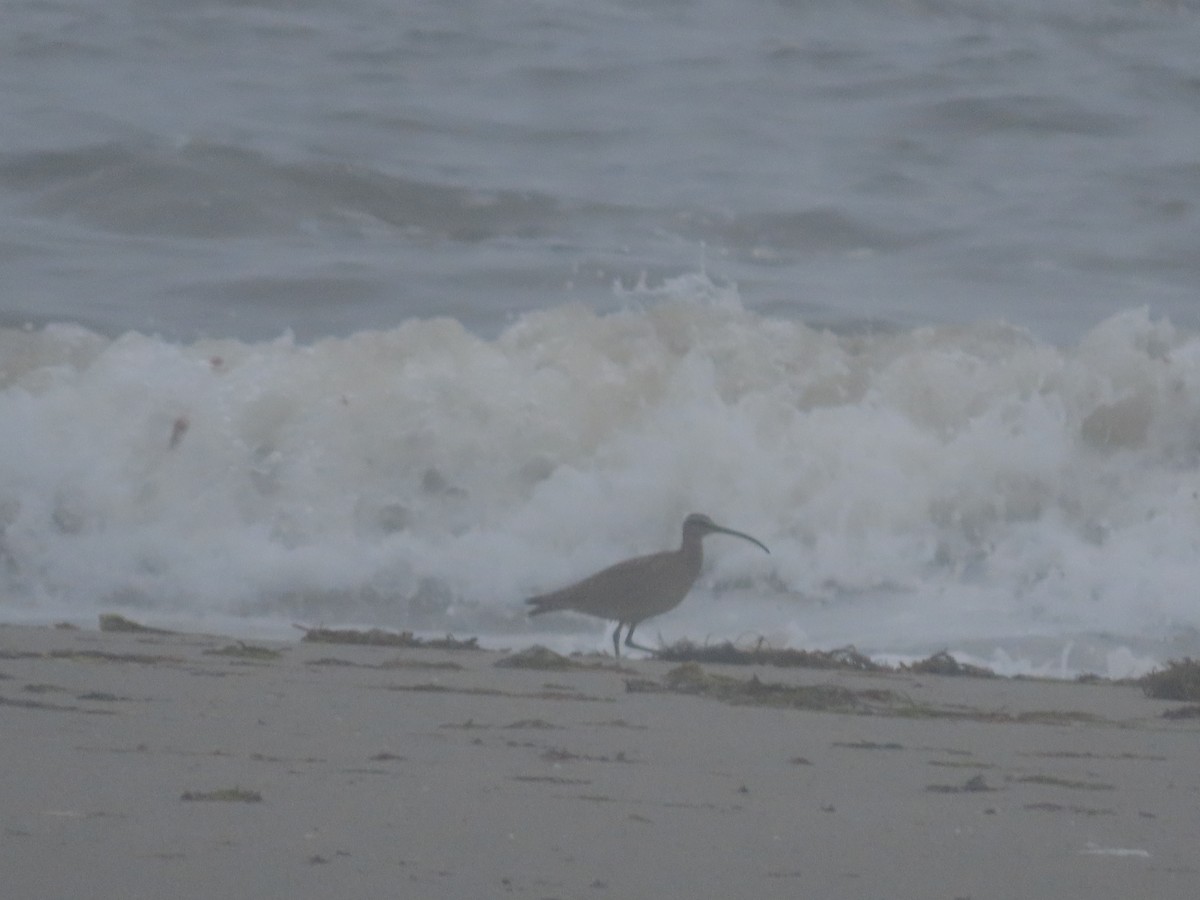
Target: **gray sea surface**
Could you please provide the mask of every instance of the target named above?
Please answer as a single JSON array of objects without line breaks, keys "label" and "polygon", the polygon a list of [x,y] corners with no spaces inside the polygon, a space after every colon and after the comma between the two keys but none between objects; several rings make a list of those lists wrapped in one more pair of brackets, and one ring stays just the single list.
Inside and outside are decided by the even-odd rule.
[{"label": "gray sea surface", "polygon": [[583,0],[346,0],[337,4],[303,0],[10,0],[0,11],[0,325],[74,321],[111,335],[133,329],[185,340],[203,336],[263,339],[290,331],[302,340],[393,326],[408,319],[450,315],[478,334],[493,334],[523,312],[576,301],[607,311],[625,303],[623,290],[696,271],[735,285],[749,309],[840,330],[1002,319],[1052,341],[1070,342],[1113,312],[1143,306],[1183,327],[1200,325],[1200,5],[1194,0]]}]

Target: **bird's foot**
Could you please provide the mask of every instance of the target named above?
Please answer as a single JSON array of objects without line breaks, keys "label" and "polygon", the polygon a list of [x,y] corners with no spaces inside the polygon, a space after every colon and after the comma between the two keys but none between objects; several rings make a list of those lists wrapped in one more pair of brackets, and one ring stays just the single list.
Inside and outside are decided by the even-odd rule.
[{"label": "bird's foot", "polygon": [[649,653],[655,655],[659,652],[657,649],[649,647],[627,640],[624,646],[634,649]]}]

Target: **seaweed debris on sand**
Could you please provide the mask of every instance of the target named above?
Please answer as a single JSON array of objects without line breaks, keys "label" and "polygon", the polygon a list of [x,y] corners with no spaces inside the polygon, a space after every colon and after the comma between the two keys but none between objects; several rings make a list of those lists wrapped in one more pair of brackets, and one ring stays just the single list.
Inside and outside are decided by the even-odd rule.
[{"label": "seaweed debris on sand", "polygon": [[235,787],[208,791],[185,791],[179,799],[186,802],[232,802],[255,803],[262,802],[263,798],[260,792],[239,787]]},{"label": "seaweed debris on sand", "polygon": [[295,625],[305,633],[301,640],[305,642],[311,642],[445,650],[479,650],[478,638],[457,639],[450,635],[440,639],[424,639],[416,637],[412,632],[393,632],[375,628],[365,630],[349,629],[333,629]]},{"label": "seaweed debris on sand", "polygon": [[778,649],[771,647],[760,637],[751,648],[741,648],[728,641],[710,645],[700,645],[684,639],[655,651],[655,658],[667,662],[713,664],[758,665],[820,669],[834,669],[871,672],[887,671],[888,667],[875,662],[851,646],[827,651],[816,650]]},{"label": "seaweed debris on sand", "polygon": [[106,632],[129,633],[163,635],[172,635],[177,633],[167,630],[147,626],[115,613],[101,613],[99,617],[99,631]]},{"label": "seaweed debris on sand", "polygon": [[647,679],[629,679],[626,683],[626,691],[635,693],[663,691],[704,696],[735,704],[839,712],[872,713],[883,707],[905,705],[908,701],[891,691],[878,689],[856,690],[833,684],[797,685],[761,681],[756,675],[747,680],[706,671],[698,664],[690,661],[670,670],[661,684]]},{"label": "seaweed debris on sand", "polygon": [[1200,662],[1188,658],[1167,662],[1166,668],[1153,671],[1140,678],[1139,683],[1148,698],[1182,701],[1200,701]]},{"label": "seaweed debris on sand", "polygon": [[748,665],[769,665],[782,668],[801,668],[883,673],[905,672],[928,674],[990,678],[999,677],[989,668],[959,662],[947,650],[940,651],[924,659],[895,667],[873,660],[853,646],[849,646],[828,650],[778,649],[770,647],[762,637],[750,647],[739,647],[729,641],[710,645],[699,645],[684,639],[655,651],[655,658],[663,661],[681,663]]}]

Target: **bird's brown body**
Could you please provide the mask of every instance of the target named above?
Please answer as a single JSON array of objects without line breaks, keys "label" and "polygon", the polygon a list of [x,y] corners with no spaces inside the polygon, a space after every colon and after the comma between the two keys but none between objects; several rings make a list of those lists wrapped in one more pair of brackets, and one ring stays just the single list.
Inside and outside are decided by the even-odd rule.
[{"label": "bird's brown body", "polygon": [[532,616],[555,611],[573,611],[618,622],[613,634],[614,652],[620,656],[620,633],[623,626],[628,625],[625,641],[626,646],[647,650],[632,642],[633,631],[641,621],[670,611],[681,603],[698,577],[703,560],[702,539],[706,534],[723,533],[742,538],[756,544],[769,553],[766,546],[751,536],[719,526],[703,514],[692,514],[684,521],[682,542],[679,549],[642,556],[619,562],[567,587],[528,599]]}]

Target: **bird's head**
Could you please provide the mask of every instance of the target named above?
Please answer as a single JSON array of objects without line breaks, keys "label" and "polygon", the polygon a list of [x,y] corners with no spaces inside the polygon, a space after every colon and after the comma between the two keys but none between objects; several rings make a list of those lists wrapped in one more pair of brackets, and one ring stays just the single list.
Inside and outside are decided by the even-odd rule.
[{"label": "bird's head", "polygon": [[693,513],[687,516],[683,524],[683,539],[685,544],[691,539],[698,540],[709,534],[716,533],[721,533],[741,538],[755,544],[769,554],[769,550],[762,542],[747,534],[718,525],[707,514]]}]

